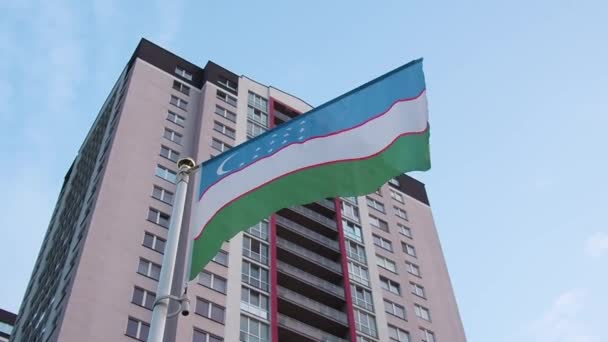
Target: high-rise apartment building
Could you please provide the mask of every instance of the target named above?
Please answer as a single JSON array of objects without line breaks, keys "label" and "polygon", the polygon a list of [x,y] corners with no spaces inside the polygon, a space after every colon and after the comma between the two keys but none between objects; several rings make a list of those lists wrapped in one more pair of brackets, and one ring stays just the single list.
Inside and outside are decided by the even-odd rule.
[{"label": "high-rise apartment building", "polygon": [[4,342],[8,341],[10,337],[16,320],[16,316],[14,313],[1,309],[0,310],[0,342]]},{"label": "high-rise apartment building", "polygon": [[[238,75],[209,61],[203,69],[143,39],[104,103],[77,156],[68,171],[15,325],[12,341],[94,342],[146,340],[175,191],[176,159],[191,156],[199,163],[311,109],[309,104],[278,89]],[[402,174],[369,195],[356,198],[330,199],[282,210],[225,243],[215,258],[187,288],[193,314],[168,319],[165,340],[198,342],[237,341],[257,342],[356,341],[465,342],[465,336],[423,183]],[[184,218],[184,228],[190,226],[189,214],[197,195],[199,177],[192,176]],[[179,295],[183,282],[186,253],[183,247],[179,255],[173,293]],[[179,242],[184,247],[188,234],[185,228]]]}]

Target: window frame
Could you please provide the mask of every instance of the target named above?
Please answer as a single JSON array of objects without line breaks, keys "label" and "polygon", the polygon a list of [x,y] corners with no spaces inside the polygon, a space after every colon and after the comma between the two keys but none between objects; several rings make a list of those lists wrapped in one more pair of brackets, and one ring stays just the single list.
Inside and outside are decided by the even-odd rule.
[{"label": "window frame", "polygon": [[214,121],[213,126],[213,130],[223,135],[232,139],[236,139],[236,130],[218,121]]},{"label": "window frame", "polygon": [[[166,239],[159,237],[160,236],[154,234],[147,231],[145,231],[144,234],[144,239],[142,243],[143,246],[150,249],[155,251],[163,255],[166,244]],[[150,236],[152,240],[152,242],[150,246],[148,246],[146,242],[147,241],[146,236]],[[160,240],[161,242],[162,240],[162,248],[157,248]]]},{"label": "window frame", "polygon": [[192,81],[193,75],[192,73],[188,71],[184,68],[179,66],[176,66],[174,73],[179,76],[190,81]]},{"label": "window frame", "polygon": [[188,101],[185,100],[177,96],[173,95],[171,95],[170,102],[170,104],[182,110],[187,111],[188,105]]},{"label": "window frame", "polygon": [[392,243],[391,241],[380,236],[375,234],[372,234],[374,245],[384,250],[392,253],[393,251]]},{"label": "window frame", "polygon": [[175,124],[183,128],[184,126],[185,128],[185,122],[186,118],[185,117],[174,112],[170,110],[167,111],[167,116],[166,120]]},{"label": "window frame", "polygon": [[[236,123],[237,114],[236,113],[225,108],[217,104],[216,103],[216,107],[214,113],[219,116],[225,119],[234,123]],[[218,112],[218,110],[222,111],[222,113]]]},{"label": "window frame", "polygon": [[[169,128],[165,127],[164,129],[163,136],[166,139],[176,144],[181,146],[183,142],[183,135]],[[166,135],[168,134],[169,136]]]},{"label": "window frame", "polygon": [[[376,256],[377,266],[378,266],[384,269],[393,273],[397,274],[397,264],[392,260],[388,258],[378,254],[376,254]],[[394,266],[394,270],[392,270],[388,267],[385,265],[392,265]],[[380,260],[384,261],[381,264]]]},{"label": "window frame", "polygon": [[[221,324],[225,324],[226,316],[226,308],[216,303],[203,298],[197,296],[195,300],[194,307],[194,313],[200,316]],[[221,319],[217,319],[213,317],[214,309],[220,310],[222,314]],[[202,312],[203,305],[206,305],[206,312]]]},{"label": "window frame", "polygon": [[[155,176],[156,176],[160,178],[173,184],[177,184],[177,173],[166,167],[162,165],[158,164],[155,170]],[[160,172],[164,173],[164,176],[158,173]],[[168,180],[170,174],[172,177]]]}]

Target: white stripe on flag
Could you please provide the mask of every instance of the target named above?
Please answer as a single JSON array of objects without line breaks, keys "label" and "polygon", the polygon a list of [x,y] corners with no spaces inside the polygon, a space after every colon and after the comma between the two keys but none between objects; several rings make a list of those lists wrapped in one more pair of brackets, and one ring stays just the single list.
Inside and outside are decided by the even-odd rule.
[{"label": "white stripe on flag", "polygon": [[[208,189],[198,203],[192,233],[193,238],[199,235],[202,229],[212,218],[215,213],[229,202],[255,188],[273,179],[297,170],[315,165],[342,160],[363,158],[375,154],[386,147],[399,136],[405,133],[420,132],[426,130],[428,118],[426,92],[412,101],[398,102],[385,114],[356,128],[334,135],[322,138],[313,139],[302,144],[294,144],[267,158],[259,161],[240,171],[226,177]],[[206,170],[202,172],[216,172],[217,170]]]}]

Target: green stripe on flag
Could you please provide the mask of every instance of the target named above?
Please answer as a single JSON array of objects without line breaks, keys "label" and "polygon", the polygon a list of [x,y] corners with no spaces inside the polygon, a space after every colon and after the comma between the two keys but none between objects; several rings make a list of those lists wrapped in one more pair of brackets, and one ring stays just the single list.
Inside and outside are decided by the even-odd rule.
[{"label": "green stripe on flag", "polygon": [[[190,280],[194,279],[207,263],[212,260],[221,247],[222,243],[259,222],[273,213],[284,208],[313,202],[326,197],[334,197],[359,196],[373,192],[390,178],[404,172],[413,171],[424,171],[430,168],[429,138],[430,134],[428,129],[425,133],[404,136],[396,140],[390,147],[380,154],[368,159],[335,163],[303,170],[278,179],[240,198],[220,211],[209,223],[198,240],[194,240],[190,276]],[[228,227],[225,222],[231,222]]]}]

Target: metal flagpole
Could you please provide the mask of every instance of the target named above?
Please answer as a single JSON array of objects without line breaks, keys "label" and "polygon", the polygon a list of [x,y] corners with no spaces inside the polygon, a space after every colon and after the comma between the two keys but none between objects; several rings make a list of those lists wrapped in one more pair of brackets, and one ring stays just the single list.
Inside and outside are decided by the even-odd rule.
[{"label": "metal flagpole", "polygon": [[[177,177],[177,186],[171,215],[171,219],[165,248],[153,310],[147,342],[162,342],[167,318],[177,316],[180,312],[184,315],[189,315],[189,301],[185,293],[181,297],[171,296],[171,286],[173,279],[179,239],[182,223],[189,178],[190,174],[198,169],[193,159],[189,158],[179,159],[177,163],[179,169]],[[175,300],[180,303],[180,307],[176,312],[168,313],[169,303],[171,299]]]}]

